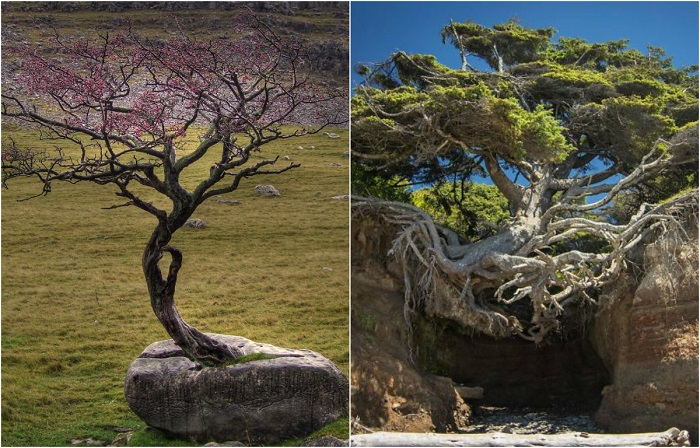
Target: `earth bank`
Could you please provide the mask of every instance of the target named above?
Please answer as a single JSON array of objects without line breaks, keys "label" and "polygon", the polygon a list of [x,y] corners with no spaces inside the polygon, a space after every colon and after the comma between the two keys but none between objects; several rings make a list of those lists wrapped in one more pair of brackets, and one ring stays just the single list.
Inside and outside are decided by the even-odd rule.
[{"label": "earth bank", "polygon": [[[397,229],[377,216],[354,217],[352,227],[352,364],[351,368],[352,406],[351,415],[358,428],[399,432],[481,432],[500,431],[524,434],[574,431],[623,433],[662,432],[672,427],[689,430],[692,443],[698,441],[698,307],[697,226],[690,221],[692,244],[661,238],[637,251],[628,269],[614,286],[602,292],[599,310],[583,308],[567,315],[560,340],[542,348],[517,339],[495,340],[457,329],[449,323],[419,318],[409,329],[404,318],[401,269],[387,254]],[[455,386],[484,387],[483,399],[464,401],[455,390]]]}]

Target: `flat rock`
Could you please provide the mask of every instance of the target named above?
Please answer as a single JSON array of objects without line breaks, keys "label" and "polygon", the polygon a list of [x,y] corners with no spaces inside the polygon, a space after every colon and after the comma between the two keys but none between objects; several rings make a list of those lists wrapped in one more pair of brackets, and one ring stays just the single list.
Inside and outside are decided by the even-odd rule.
[{"label": "flat rock", "polygon": [[157,342],[148,346],[131,365],[127,373],[125,388],[126,399],[132,410],[149,425],[176,435],[200,441],[241,441],[247,444],[256,443],[270,444],[290,438],[303,436],[346,415],[348,411],[348,381],[344,374],[329,360],[310,350],[293,350],[255,342],[242,337],[209,334],[221,343],[237,346],[244,354],[262,353],[278,357],[216,367],[202,367],[185,357],[181,349],[171,340]]}]

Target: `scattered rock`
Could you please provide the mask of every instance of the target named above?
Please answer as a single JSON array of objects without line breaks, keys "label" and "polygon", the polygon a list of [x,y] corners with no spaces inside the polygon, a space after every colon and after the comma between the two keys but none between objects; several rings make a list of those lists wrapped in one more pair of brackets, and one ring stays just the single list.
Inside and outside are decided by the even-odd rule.
[{"label": "scattered rock", "polygon": [[202,367],[188,359],[172,340],[163,341],[152,344],[131,364],[126,376],[125,395],[129,406],[148,425],[182,437],[202,441],[221,441],[242,440],[249,444],[273,444],[283,440],[308,434],[346,415],[348,410],[348,381],[344,374],[330,361],[317,353],[307,350],[291,350],[251,341],[242,337],[209,334],[219,343],[237,347],[243,354],[264,353],[278,357],[217,367]]},{"label": "scattered rock", "polygon": [[269,196],[281,196],[281,195],[278,189],[272,185],[257,185],[254,189],[255,193],[262,195]]},{"label": "scattered rock", "polygon": [[340,163],[334,162],[329,165],[332,167],[340,167],[344,166]]},{"label": "scattered rock", "polygon": [[573,432],[600,433],[604,431],[595,424],[592,416],[584,414],[574,415],[563,414],[525,408],[520,409],[500,407],[485,406],[475,408],[470,421],[470,425],[461,432],[473,434],[500,432],[514,434],[560,434]]},{"label": "scattered rock", "polygon": [[348,158],[349,158],[350,154],[350,152],[349,151],[345,151],[343,155],[343,157]]},{"label": "scattered rock", "polygon": [[346,194],[344,195],[333,196],[332,199],[343,200],[347,200],[349,199],[349,195]]},{"label": "scattered rock", "polygon": [[238,200],[234,200],[220,199],[216,201],[218,203],[230,205],[240,205],[242,201]]},{"label": "scattered rock", "polygon": [[[351,434],[355,435],[358,434],[364,434],[373,433],[374,431],[367,427],[362,425],[359,421],[359,417],[358,419],[357,417],[352,420],[351,425]],[[352,389],[350,393],[353,393]]]},{"label": "scattered rock", "polygon": [[284,158],[284,160],[290,161],[291,159],[291,157],[289,155],[285,155]]},{"label": "scattered rock", "polygon": [[304,149],[303,146],[299,146],[295,149],[299,150],[303,150]]},{"label": "scattered rock", "polygon": [[105,441],[90,438],[86,439],[71,439],[70,442],[71,445],[82,445],[84,444],[90,446],[107,446],[108,442]]},{"label": "scattered rock", "polygon": [[115,447],[128,446],[130,440],[133,434],[132,432],[126,432],[124,433],[119,433],[115,438],[108,446]]},{"label": "scattered rock", "polygon": [[197,218],[194,218],[187,220],[183,226],[184,227],[198,229],[203,229],[207,227],[206,223],[201,219]]},{"label": "scattered rock", "polygon": [[332,271],[333,269],[329,267],[323,267],[323,270],[326,271]]}]

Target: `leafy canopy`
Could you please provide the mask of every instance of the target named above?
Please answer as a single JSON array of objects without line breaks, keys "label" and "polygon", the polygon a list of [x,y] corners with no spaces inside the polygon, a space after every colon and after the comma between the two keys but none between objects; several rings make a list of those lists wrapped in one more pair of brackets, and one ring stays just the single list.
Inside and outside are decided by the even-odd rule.
[{"label": "leafy canopy", "polygon": [[[383,63],[358,67],[358,71],[365,76],[365,83],[358,88],[352,103],[353,149],[356,167],[361,165],[366,172],[381,166],[381,175],[436,183],[456,173],[482,174],[502,170],[530,185],[536,181],[541,166],[558,166],[549,170],[556,178],[563,179],[604,172],[593,180],[600,181],[631,172],[655,145],[663,150],[668,140],[686,138],[697,139],[698,101],[697,66],[676,68],[661,48],[649,46],[646,54],[628,47],[627,39],[593,44],[579,38],[561,37],[553,42],[554,28],[530,29],[511,21],[488,28],[473,22],[451,23],[442,29],[442,41],[453,45],[463,58],[463,70],[455,70],[439,63],[434,56],[397,52]],[[664,190],[666,197],[696,181],[696,163],[680,164],[634,188],[639,202],[649,197],[650,191]],[[477,71],[471,63],[475,58],[486,62],[492,71]],[[491,170],[485,165],[491,159]]]}]

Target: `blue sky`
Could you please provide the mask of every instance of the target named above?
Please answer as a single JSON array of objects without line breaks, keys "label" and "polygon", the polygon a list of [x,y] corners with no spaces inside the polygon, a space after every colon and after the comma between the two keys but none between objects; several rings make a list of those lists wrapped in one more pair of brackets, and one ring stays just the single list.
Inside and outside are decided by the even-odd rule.
[{"label": "blue sky", "polygon": [[[647,2],[571,2],[567,1],[547,2],[508,1],[500,2],[476,2],[466,1],[444,2],[432,1],[404,2],[352,1],[351,6],[351,56],[353,65],[362,62],[381,62],[396,50],[435,55],[440,63],[459,69],[460,60],[457,51],[449,45],[441,42],[440,31],[449,21],[464,22],[470,19],[487,27],[517,17],[522,25],[534,28],[554,27],[559,32],[553,37],[581,37],[592,43],[625,38],[630,40],[629,46],[645,53],[648,44],[664,48],[668,56],[672,56],[677,67],[698,64],[698,1],[676,2],[669,1]],[[353,86],[361,80],[353,74]]]}]

